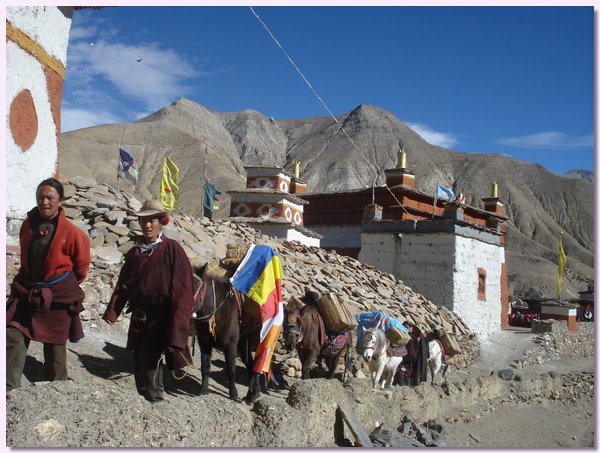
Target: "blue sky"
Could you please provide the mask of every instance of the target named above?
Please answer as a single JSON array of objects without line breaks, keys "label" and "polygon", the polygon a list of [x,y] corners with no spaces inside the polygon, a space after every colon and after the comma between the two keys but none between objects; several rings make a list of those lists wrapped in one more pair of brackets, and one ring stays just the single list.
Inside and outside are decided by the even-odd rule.
[{"label": "blue sky", "polygon": [[[525,161],[538,163],[554,172],[563,173],[571,169],[594,170],[594,15],[593,6],[477,7],[441,6],[430,7],[388,6],[275,7],[259,6],[253,8],[334,115],[339,116],[362,104],[370,104],[391,112],[431,143],[463,152],[505,154]],[[74,14],[68,52],[68,67],[63,89],[62,131],[116,122],[133,122],[184,96],[214,111],[227,112],[252,109],[277,119],[305,118],[330,115],[248,6],[226,7],[191,6],[185,7],[132,6],[78,11]]]}]

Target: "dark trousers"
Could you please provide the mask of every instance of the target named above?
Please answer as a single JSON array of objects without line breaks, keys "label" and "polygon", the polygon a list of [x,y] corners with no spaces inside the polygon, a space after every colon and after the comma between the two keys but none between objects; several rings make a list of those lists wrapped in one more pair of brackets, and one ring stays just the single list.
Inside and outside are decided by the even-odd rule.
[{"label": "dark trousers", "polygon": [[[7,392],[19,387],[24,369],[28,348],[31,341],[21,332],[15,328],[8,326],[6,329],[6,388]],[[44,358],[45,378],[50,381],[59,380],[68,380],[66,361],[66,344],[59,345],[43,343]]]},{"label": "dark trousers", "polygon": [[134,371],[135,381],[138,392],[148,400],[154,402],[159,401],[164,399],[164,364],[161,357],[162,351],[155,351],[144,349],[133,352],[134,362]]}]

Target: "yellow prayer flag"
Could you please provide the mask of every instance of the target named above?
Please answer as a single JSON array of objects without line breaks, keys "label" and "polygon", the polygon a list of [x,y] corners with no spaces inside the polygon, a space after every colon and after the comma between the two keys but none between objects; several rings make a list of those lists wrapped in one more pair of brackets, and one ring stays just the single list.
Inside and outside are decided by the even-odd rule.
[{"label": "yellow prayer flag", "polygon": [[560,301],[560,297],[562,289],[562,282],[564,273],[566,266],[566,257],[563,246],[563,233],[561,230],[559,241],[559,246],[558,250],[559,254],[558,259],[558,284],[557,289],[558,287],[558,297]]},{"label": "yellow prayer flag", "polygon": [[161,182],[160,199],[164,208],[170,211],[174,210],[179,198],[179,190],[178,183],[179,171],[177,167],[169,157],[165,155],[164,158]]}]

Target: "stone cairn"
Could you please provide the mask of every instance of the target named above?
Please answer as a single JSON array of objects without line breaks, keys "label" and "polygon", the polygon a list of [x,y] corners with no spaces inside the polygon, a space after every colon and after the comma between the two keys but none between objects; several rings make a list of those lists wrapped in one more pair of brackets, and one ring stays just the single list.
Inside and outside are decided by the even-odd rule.
[{"label": "stone cairn", "polygon": [[[446,332],[454,334],[463,351],[458,357],[460,365],[470,364],[480,353],[476,336],[459,317],[444,307],[437,306],[393,276],[356,260],[316,247],[305,246],[295,241],[289,242],[265,235],[244,223],[227,219],[215,222],[203,217],[199,219],[175,212],[172,216],[172,222],[164,228],[166,235],[178,241],[184,249],[194,269],[216,258],[224,259],[228,244],[235,243],[270,245],[279,253],[284,272],[283,293],[285,302],[293,296],[301,297],[307,288],[321,293],[334,292],[353,314],[379,310],[400,320],[411,320],[426,333],[440,326]],[[84,301],[85,311],[81,313],[82,321],[90,323],[91,328],[100,321],[117,280],[124,254],[132,247],[141,231],[135,212],[141,208],[142,203],[128,192],[116,190],[107,184],[99,184],[93,179],[78,176],[63,182],[66,199],[63,206],[67,217],[90,237],[92,262],[88,277],[82,286],[86,296]],[[18,248],[12,247],[7,253],[7,289],[19,266]]]}]

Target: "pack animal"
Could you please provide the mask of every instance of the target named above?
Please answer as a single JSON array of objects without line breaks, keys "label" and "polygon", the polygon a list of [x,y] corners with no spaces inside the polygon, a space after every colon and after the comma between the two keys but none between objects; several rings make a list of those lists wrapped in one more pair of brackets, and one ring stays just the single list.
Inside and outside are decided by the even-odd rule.
[{"label": "pack animal", "polygon": [[428,344],[429,348],[428,365],[431,375],[431,385],[434,385],[434,381],[435,377],[440,370],[443,369],[442,373],[442,377],[446,380],[446,375],[450,366],[458,368],[455,361],[452,357],[447,357],[445,361],[444,360],[442,347],[439,341],[434,339],[429,341]]},{"label": "pack animal", "polygon": [[378,386],[382,389],[386,387],[391,387],[394,375],[403,358],[387,354],[390,343],[382,329],[372,328],[367,329],[361,325],[363,339],[361,347],[363,357],[368,363],[372,381],[373,389],[377,391]]},{"label": "pack animal", "polygon": [[292,310],[286,309],[283,329],[285,346],[288,351],[297,350],[302,366],[302,379],[308,379],[310,375],[310,369],[315,362],[320,363],[324,360],[328,369],[327,379],[331,379],[334,375],[343,351],[345,351],[345,372],[349,366],[349,350],[352,344],[352,337],[350,333],[344,335],[339,345],[329,344],[323,320],[315,305],[307,305],[302,308]]},{"label": "pack animal", "polygon": [[253,372],[254,359],[252,354],[259,342],[261,323],[257,306],[255,315],[249,315],[248,310],[244,310],[243,304],[243,295],[236,293],[229,281],[232,270],[219,274],[208,272],[208,264],[197,273],[202,276],[194,311],[196,317],[194,321],[201,354],[201,372],[202,380],[201,395],[207,395],[211,365],[212,349],[216,346],[222,349],[225,357],[225,369],[228,381],[229,393],[229,398],[237,402],[240,401],[236,387],[236,358],[238,354],[246,368],[249,382],[248,394],[244,399],[250,402],[256,401],[261,395],[260,374]]}]

